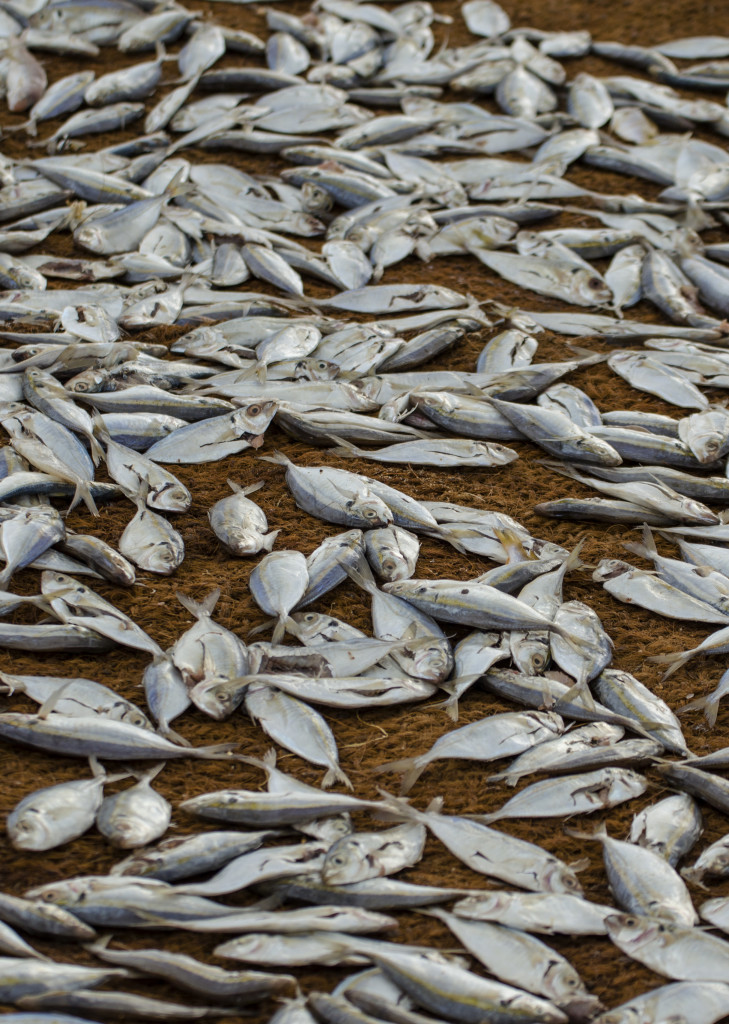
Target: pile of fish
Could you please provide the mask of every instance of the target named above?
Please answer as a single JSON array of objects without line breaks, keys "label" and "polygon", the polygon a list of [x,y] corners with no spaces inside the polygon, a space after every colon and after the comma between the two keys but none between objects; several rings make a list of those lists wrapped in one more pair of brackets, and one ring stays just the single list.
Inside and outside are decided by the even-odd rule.
[{"label": "pile of fish", "polygon": [[[693,853],[704,828],[701,806],[729,815],[729,747],[692,751],[674,711],[700,708],[715,726],[729,677],[679,710],[614,661],[614,644],[592,604],[563,596],[576,572],[591,569],[590,593],[713,631],[696,645],[655,655],[670,677],[697,655],[729,653],[729,410],[729,243],[717,240],[729,222],[729,37],[675,39],[653,49],[593,40],[588,32],[518,28],[493,0],[469,0],[447,18],[423,0],[384,6],[350,0],[317,0],[306,15],[268,6],[265,38],[166,0],[5,0],[0,6],[0,87],[8,109],[0,167],[0,508],[0,647],[26,655],[136,652],[146,667],[119,691],[142,684],[145,706],[92,679],[0,670],[0,689],[13,709],[0,711],[0,736],[10,745],[88,761],[88,775],[27,792],[6,818],[10,846],[34,858],[97,831],[91,842],[132,852],[105,873],[61,877],[0,897],[0,998],[12,1022],[238,1017],[263,1005],[273,1024],[397,1024],[563,1022],[713,1024],[729,1013],[729,895],[696,896],[729,876],[729,834]],[[190,467],[224,462],[229,491],[194,521],[220,553],[208,595],[176,594],[194,622],[169,645],[146,631],[143,596],[184,566],[186,540],[173,523],[195,507]],[[536,503],[546,529],[557,519],[633,527],[596,566],[582,562],[585,537],[561,545],[479,498],[498,486],[508,495],[517,457],[570,481],[569,497]],[[341,765],[335,722],[402,705],[397,723],[423,713],[440,736],[429,745],[377,763],[387,787],[360,797]],[[585,937],[598,957],[609,944],[668,982],[607,1008],[567,958],[538,936]],[[606,904],[587,896],[579,874],[589,861],[569,861],[510,830],[511,819],[557,819],[584,853],[602,845]],[[276,745],[324,775],[282,770],[273,749],[261,758],[211,724],[201,745],[184,736],[187,722],[222,722],[241,713]],[[314,551],[282,547],[263,471],[280,478],[305,519],[326,524]],[[445,809],[433,763],[451,759],[483,764],[486,784],[460,815]],[[214,615],[238,558],[252,559],[247,588],[265,622],[228,629]],[[409,468],[460,469],[475,495],[464,502],[411,496]],[[636,807],[628,837],[572,819],[638,801],[655,781],[671,793]],[[105,74],[83,69],[50,82],[38,52],[92,61],[116,50],[128,64]],[[478,260],[485,292],[460,291],[431,281],[452,257]],[[603,365],[638,394],[624,409],[589,395],[589,368]],[[188,770],[189,795],[174,808],[152,783],[173,759],[206,762]],[[578,183],[584,166],[643,179],[648,194],[599,192]],[[414,911],[452,936],[438,945],[397,940],[402,913]],[[371,605],[371,635],[330,613],[329,596],[343,584],[358,609]],[[441,886],[400,879],[423,862],[428,835],[445,849]],[[244,964],[231,970],[172,949],[179,938],[213,934],[206,956]],[[99,536],[105,502],[125,509],[126,525],[113,544]],[[437,48],[438,23],[462,18],[473,42]],[[179,990],[176,1002],[130,991],[147,977]],[[593,54],[621,72],[599,79],[569,64]],[[308,969],[343,968],[331,992],[311,990]],[[459,727],[459,714],[487,694],[492,711]],[[436,576],[431,551],[455,552],[449,576]],[[206,769],[224,764],[229,787],[212,789]],[[642,299],[652,305],[649,323],[626,312]],[[241,789],[238,781],[261,771],[266,789]],[[656,396],[678,413],[645,411]],[[409,800],[431,781],[424,810]],[[493,796],[499,783],[519,788],[509,799]]]}]

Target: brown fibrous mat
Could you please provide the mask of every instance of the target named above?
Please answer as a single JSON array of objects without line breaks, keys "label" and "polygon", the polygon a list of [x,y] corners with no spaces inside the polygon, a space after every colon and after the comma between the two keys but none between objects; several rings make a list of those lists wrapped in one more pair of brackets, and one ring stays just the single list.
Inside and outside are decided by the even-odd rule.
[{"label": "brown fibrous mat", "polygon": [[[211,465],[172,467],[194,497],[189,512],[168,517],[185,538],[185,562],[171,579],[141,573],[130,591],[94,580],[92,586],[136,621],[165,649],[193,622],[174,594],[178,589],[199,601],[217,585],[222,591],[214,617],[243,638],[265,618],[251,598],[247,581],[257,559],[237,559],[224,552],[208,525],[207,510],[228,492],[227,477],[245,485],[265,480],[255,498],[279,533],[275,549],[296,548],[307,554],[339,529],[298,510],[285,485],[282,469],[257,458],[278,448],[297,463],[338,465],[377,477],[417,498],[444,500],[505,512],[522,522],[532,533],[571,548],[584,537],[583,560],[593,566],[603,557],[622,557],[628,527],[546,520],[533,512],[537,502],[590,491],[539,466],[543,453],[531,444],[513,444],[521,458],[503,469],[434,470],[345,459],[291,440],[274,426],[266,434],[264,446]],[[727,662],[721,655],[694,660],[666,681],[648,656],[689,648],[702,640],[711,628],[669,621],[611,599],[584,568],[567,576],[564,596],[593,606],[615,644],[613,666],[633,673],[676,711],[692,697],[712,691]],[[648,46],[675,37],[726,33],[726,9],[722,4],[669,0],[658,8],[635,0],[613,3],[566,0],[558,5],[536,1],[505,4],[513,24],[556,30],[589,29],[594,38]],[[359,797],[374,797],[382,784],[397,793],[398,777],[372,773],[383,762],[424,752],[453,725],[436,699],[420,705],[357,712],[323,711],[338,741],[342,765]],[[588,899],[612,905],[599,844],[565,835],[564,826],[590,831],[603,821],[613,837],[626,838],[633,815],[668,792],[651,770],[646,794],[605,814],[570,819],[506,821],[495,826],[546,848],[568,862],[590,859],[580,878]],[[18,853],[3,836],[1,889],[20,896],[30,887],[80,874],[103,874],[123,855],[93,831],[70,844],[43,854]],[[622,954],[607,938],[554,938],[547,940],[573,963],[589,987],[609,1008],[666,981]],[[488,778],[497,768],[467,761],[439,761],[430,766],[411,792],[413,804],[421,808],[440,795],[447,813],[486,813],[499,807],[515,791]],[[9,672],[91,677],[143,705],[141,678],[148,656],[118,647],[105,655],[85,657],[2,652],[0,664]],[[557,311],[568,307],[524,292],[501,280],[471,257],[447,257],[424,264],[413,257],[387,271],[384,281],[429,281],[522,308]],[[22,797],[40,787],[88,775],[86,763],[0,742],[0,814],[4,818]],[[171,761],[153,783],[175,808],[185,799],[224,787],[265,788],[264,773],[237,762]],[[272,744],[241,711],[219,724],[191,708],[174,725],[194,745],[235,741],[243,753],[261,757]],[[680,410],[630,388],[603,364],[573,372],[567,380],[583,388],[603,410],[638,408],[679,417]],[[464,866],[430,837],[421,863],[397,877],[418,883],[491,889],[502,887]],[[471,578],[491,567],[488,561],[425,538],[416,574],[423,577]],[[218,938],[190,933],[118,930],[114,940],[131,947],[160,946],[209,959]],[[117,542],[133,511],[128,501],[104,505],[94,521],[82,507],[68,515],[68,527]],[[313,606],[371,633],[369,598],[347,582]],[[710,731],[700,711],[681,718],[690,750],[700,755],[729,744],[729,709],[720,708],[717,726]],[[404,911],[394,940],[452,949],[456,942],[438,920]],[[189,1],[205,17],[267,37],[262,7]],[[660,190],[649,183],[578,166],[569,169],[568,179],[602,192],[636,192],[651,198]],[[193,150],[181,154],[192,161],[227,162],[247,172],[273,173],[285,166],[281,160],[236,152]],[[501,327],[497,325],[467,337],[431,367],[473,370],[480,349]],[[461,700],[459,725],[515,708],[475,686]],[[439,40],[455,45],[472,42],[455,3],[434,1],[437,12],[454,16],[453,25],[434,25]],[[296,971],[303,991],[331,990],[351,968]],[[596,74],[641,74],[592,57],[563,62],[571,79],[580,69]],[[157,979],[125,981],[128,990],[171,1000],[192,1001]],[[94,962],[79,946],[33,940],[38,949],[61,961]],[[324,772],[279,749],[279,767],[314,785]],[[703,804],[705,832],[693,855],[727,831],[726,817]],[[100,74],[133,62],[111,46],[82,64]],[[539,334],[538,361],[571,358],[564,337]],[[78,69],[83,59],[44,57],[50,83]],[[71,236],[61,233],[32,250],[67,255],[74,251]],[[201,824],[176,809],[168,836],[196,832]],[[15,158],[28,157],[21,132],[3,138],[2,152]],[[27,569],[13,581],[19,592],[38,592],[39,574]],[[90,137],[87,145],[97,149],[138,133],[132,128],[113,135]],[[662,322],[658,311],[644,301],[627,313],[630,318]],[[716,882],[708,893],[692,887],[695,902],[729,893],[729,883]],[[141,334],[144,340],[174,341],[184,330],[167,328]],[[3,697],[1,710],[34,710],[29,701]],[[251,1020],[266,1020],[275,1008],[274,1002],[253,1008]],[[245,906],[256,898],[243,892],[224,901]],[[280,7],[302,15],[309,5],[297,0]],[[611,347],[592,338],[577,342],[600,352]],[[564,214],[558,222],[588,225],[588,219]],[[324,296],[329,291],[307,281],[307,295]],[[4,125],[21,124],[22,116],[2,114]],[[251,60],[234,54],[216,66]],[[40,138],[58,126],[51,121],[39,127]],[[706,240],[725,240],[719,230],[703,234]],[[723,392],[707,392],[712,401],[723,401]],[[171,62],[165,76],[171,82],[177,70]],[[371,821],[360,817],[356,826],[369,829]]]}]

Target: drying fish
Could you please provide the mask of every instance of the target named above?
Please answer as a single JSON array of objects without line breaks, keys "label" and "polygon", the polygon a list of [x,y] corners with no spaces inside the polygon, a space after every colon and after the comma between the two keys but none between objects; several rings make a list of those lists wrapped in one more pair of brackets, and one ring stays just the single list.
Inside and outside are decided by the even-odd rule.
[{"label": "drying fish", "polygon": [[166,519],[147,507],[145,496],[147,489],[145,485],[140,496],[134,499],[137,506],[137,512],[125,529],[119,540],[119,550],[123,555],[140,568],[164,575],[170,575],[182,564],[185,552],[184,541],[178,532],[170,525]]},{"label": "drying fish", "polygon": [[366,556],[374,572],[389,582],[410,578],[414,573],[421,545],[413,534],[396,526],[367,531],[364,539]]},{"label": "drying fish", "polygon": [[445,734],[425,754],[381,765],[377,771],[403,772],[402,792],[407,793],[430,763],[441,758],[463,758],[484,761],[511,756],[556,736],[564,729],[561,717],[551,712],[516,712],[488,717]]},{"label": "drying fish", "polygon": [[703,824],[700,810],[692,797],[684,792],[665,798],[657,803],[650,805],[633,817],[630,834],[630,841],[653,851],[668,861],[675,868],[679,861],[691,850],[698,840],[703,830]]},{"label": "drying fish", "polygon": [[558,1024],[569,1019],[553,1003],[498,982],[484,979],[460,967],[426,960],[413,954],[381,951],[373,956],[374,961],[392,980],[415,1000],[417,1004],[432,1012],[470,1022],[481,1021],[490,1017],[506,1022],[531,1017]]},{"label": "drying fish", "polygon": [[289,613],[298,603],[306,591],[309,581],[309,576],[305,558],[300,552],[288,550],[273,552],[267,555],[257,564],[250,576],[249,586],[256,602],[266,614],[277,617],[277,623],[274,630],[272,643],[279,643],[284,635],[286,619]]},{"label": "drying fish", "polygon": [[628,769],[606,768],[597,771],[534,783],[509,800],[500,810],[480,817],[485,823],[510,817],[559,817],[579,813],[590,813],[601,808],[609,807],[641,795],[647,789],[647,779]]},{"label": "drying fish", "polygon": [[695,928],[674,924],[669,924],[660,920],[623,914],[616,914],[606,919],[606,926],[611,939],[624,953],[665,977],[696,982],[703,981],[720,981],[724,976],[726,959],[729,954],[729,943]]},{"label": "drying fish", "polygon": [[96,822],[98,829],[112,845],[127,849],[145,845],[159,838],[166,830],[170,822],[172,809],[169,803],[151,787],[151,782],[161,769],[155,767],[141,777],[136,785],[104,799],[97,811]]},{"label": "drying fish", "polygon": [[698,916],[695,911],[688,890],[678,874],[665,859],[648,848],[615,839],[609,836],[603,825],[590,837],[602,843],[604,862],[609,883],[617,903],[630,913],[689,927],[698,923]]},{"label": "drying fish", "polygon": [[200,604],[178,591],[177,598],[197,621],[176,642],[171,652],[172,661],[181,674],[186,685],[190,688],[202,680],[217,677],[231,677],[245,674],[248,667],[248,657],[245,645],[236,635],[211,619],[220,594],[220,588],[215,588]]},{"label": "drying fish", "polygon": [[262,550],[271,551],[279,530],[267,534],[268,526],[265,514],[256,503],[246,497],[264,485],[262,481],[244,488],[230,480],[227,482],[235,494],[221,499],[208,511],[208,519],[213,530],[220,541],[231,553],[242,556],[255,554]]},{"label": "drying fish", "polygon": [[418,824],[407,824],[379,833],[356,833],[338,840],[327,852],[321,869],[322,881],[328,885],[343,885],[391,874],[417,863],[422,856],[426,833],[425,827]]},{"label": "drying fish", "polygon": [[321,715],[303,702],[264,684],[254,683],[247,688],[244,700],[247,712],[264,730],[273,739],[310,762],[328,768],[322,785],[330,785],[335,781],[339,781],[352,788],[351,784],[345,773],[340,769],[337,745],[331,730]]},{"label": "drying fish", "polygon": [[596,997],[589,995],[582,980],[570,963],[554,950],[527,933],[484,921],[474,921],[434,908],[428,912],[442,921],[449,929],[490,973],[507,983],[551,1000],[571,1017],[592,1016],[601,1006]]},{"label": "drying fish", "polygon": [[387,798],[386,802],[398,817],[423,824],[460,860],[477,872],[535,891],[581,893],[581,887],[573,869],[538,846],[466,818],[440,814],[440,801],[436,800],[424,813],[411,808],[403,799]]},{"label": "drying fish", "polygon": [[92,759],[93,779],[61,783],[32,793],[22,799],[7,818],[6,826],[11,843],[15,848],[38,851],[53,849],[82,835],[93,825],[97,812],[103,801],[103,786],[121,776],[107,776]]}]

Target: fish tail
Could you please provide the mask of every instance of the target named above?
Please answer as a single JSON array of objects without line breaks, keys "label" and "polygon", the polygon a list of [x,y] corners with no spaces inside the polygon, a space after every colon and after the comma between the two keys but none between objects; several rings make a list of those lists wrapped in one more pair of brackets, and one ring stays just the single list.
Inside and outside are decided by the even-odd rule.
[{"label": "fish tail", "polygon": [[560,699],[558,703],[563,703],[567,704],[582,698],[589,710],[595,711],[595,704],[593,696],[590,690],[586,678],[580,679],[571,687],[567,691]]},{"label": "fish tail", "polygon": [[444,527],[437,527],[439,528],[427,531],[429,535],[436,537],[449,544],[462,554],[468,554],[468,550],[462,543],[462,542],[452,535]]},{"label": "fish tail", "polygon": [[199,747],[188,747],[190,755],[200,759],[223,760],[230,760],[232,752],[237,749],[239,743],[222,743],[218,744],[210,745]]},{"label": "fish tail", "polygon": [[87,435],[90,445],[92,458],[95,466],[105,459],[105,451],[99,442],[93,434]]},{"label": "fish tail", "polygon": [[214,610],[221,593],[220,587],[216,587],[199,603],[194,600],[180,591],[176,592],[177,598],[186,610],[199,619],[203,617],[210,616]]},{"label": "fish tail", "polygon": [[83,500],[87,508],[93,516],[98,517],[99,512],[92,494],[90,485],[88,481],[80,480],[76,485],[76,489],[70,510],[77,504],[79,500]]},{"label": "fish tail", "polygon": [[705,891],[710,891],[709,887],[703,883],[703,879],[706,872],[702,869],[695,867],[685,867],[679,870],[681,875],[686,881],[695,885]]},{"label": "fish tail", "polygon": [[329,436],[331,440],[335,441],[337,446],[331,449],[331,453],[346,457],[364,457],[368,454],[345,439],[331,433]]},{"label": "fish tail", "polygon": [[345,785],[349,790],[353,790],[353,785],[347,775],[343,772],[339,766],[333,764],[326,773],[322,782],[322,788],[327,788],[332,785],[337,781]]},{"label": "fish tail", "polygon": [[270,455],[258,456],[261,460],[284,466],[289,466],[294,465],[290,459],[283,453],[278,450],[274,450],[274,452]]},{"label": "fish tail", "polygon": [[678,709],[678,713],[682,714],[688,711],[700,709],[703,710],[709,726],[713,728],[716,724],[720,701],[711,694],[710,695],[693,700],[682,706]]},{"label": "fish tail", "polygon": [[371,595],[376,593],[378,589],[370,568],[366,560],[361,559],[357,569],[345,563],[340,563],[355,584]]},{"label": "fish tail", "polygon": [[663,676],[664,681],[691,659],[696,652],[696,648],[687,651],[671,653],[653,656],[646,659],[648,662],[658,664],[669,666]]},{"label": "fish tail", "polygon": [[[391,820],[410,821],[423,823],[424,814],[411,806],[405,797],[396,797],[384,790],[378,788],[377,792],[381,798],[382,810],[377,816],[385,820]],[[439,813],[431,811],[430,804],[426,813]]]},{"label": "fish tail", "polygon": [[246,496],[257,491],[265,486],[266,482],[265,480],[261,480],[257,481],[252,484],[243,487],[230,479],[226,480],[230,487],[235,493],[239,493]]},{"label": "fish tail", "polygon": [[271,532],[264,536],[262,540],[262,546],[264,550],[271,552],[275,543],[277,537],[281,531],[281,528]]},{"label": "fish tail", "polygon": [[276,645],[280,644],[284,637],[286,632],[286,621],[288,617],[286,614],[282,614],[278,619],[274,628],[272,639],[272,644]]}]

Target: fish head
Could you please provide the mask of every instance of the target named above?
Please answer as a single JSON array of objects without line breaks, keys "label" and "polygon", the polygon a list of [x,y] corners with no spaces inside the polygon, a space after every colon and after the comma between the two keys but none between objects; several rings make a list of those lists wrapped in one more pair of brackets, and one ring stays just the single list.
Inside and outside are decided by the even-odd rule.
[{"label": "fish head", "polygon": [[324,359],[306,358],[297,361],[295,368],[296,376],[315,381],[323,381],[335,379],[339,375],[340,369],[337,363]]},{"label": "fish head", "polygon": [[185,511],[189,508],[192,499],[190,493],[184,485],[179,482],[175,483],[165,482],[159,486],[150,490],[147,496],[147,503],[150,507],[165,511]]},{"label": "fish head", "polygon": [[453,669],[454,661],[449,641],[435,638],[424,638],[411,643],[402,651],[394,651],[393,653],[398,663],[407,665],[406,671],[417,679],[437,684],[446,679]]},{"label": "fish head", "polygon": [[136,727],[154,731],[153,727],[148,719],[140,709],[128,704],[120,704],[118,707],[114,708],[110,717],[114,719]]},{"label": "fish head", "polygon": [[150,840],[150,823],[147,818],[134,815],[128,817],[124,815],[115,815],[111,829],[105,834],[112,844],[122,849],[131,849],[146,845]]},{"label": "fish head", "polygon": [[366,851],[362,850],[356,837],[344,837],[332,845],[325,858],[321,871],[322,880],[328,885],[337,885],[353,883],[371,877],[368,867]]},{"label": "fish head", "polygon": [[[579,1022],[591,1021],[605,1008],[597,997],[585,991],[581,980],[578,975],[574,980],[570,978],[564,986],[561,982],[559,988],[560,995],[553,994],[552,998],[568,1016],[570,1021]],[[607,1017],[601,1017],[601,1024],[605,1024]],[[634,1024],[639,1024],[638,1019]],[[622,1024],[623,1018],[619,1018]],[[625,1024],[629,1024],[626,1018]],[[572,984],[573,980],[577,982]]]},{"label": "fish head", "polygon": [[539,879],[540,891],[560,893],[578,896],[583,896],[583,889],[573,868],[556,859],[547,861],[546,865],[540,873]]},{"label": "fish head", "polygon": [[391,510],[383,500],[370,491],[365,489],[344,503],[351,520],[358,520],[362,528],[384,527],[393,523],[394,517]]},{"label": "fish head", "polygon": [[579,268],[574,275],[573,285],[575,292],[583,298],[588,305],[607,306],[613,302],[613,296],[611,290],[602,278],[593,271]]},{"label": "fish head", "polygon": [[273,418],[278,408],[278,403],[274,401],[253,402],[237,410],[233,417],[237,428],[254,435],[263,434]]},{"label": "fish head", "polygon": [[608,934],[620,949],[632,956],[632,950],[638,950],[644,946],[656,943],[663,945],[670,939],[674,927],[668,923],[651,918],[647,916],[616,913],[605,918],[605,926]]},{"label": "fish head", "polygon": [[613,579],[633,571],[634,567],[628,563],[618,559],[613,559],[607,558],[600,561],[597,566],[592,575],[593,581],[602,582]]},{"label": "fish head", "polygon": [[66,390],[76,394],[93,393],[97,393],[101,391],[109,376],[106,370],[90,368],[78,374],[66,383]]},{"label": "fish head", "polygon": [[53,826],[44,813],[36,808],[30,807],[16,815],[11,813],[7,821],[7,831],[14,848],[21,850],[42,851],[50,849],[57,845],[57,839]]},{"label": "fish head", "polygon": [[574,448],[580,452],[581,457],[587,461],[609,466],[616,466],[621,465],[623,460],[615,448],[601,438],[588,434],[575,439],[571,442]]},{"label": "fish head", "polygon": [[691,522],[703,525],[720,525],[720,518],[714,513],[704,504],[688,497],[682,495],[681,502],[681,506],[686,516],[690,517]]},{"label": "fish head", "polygon": [[228,717],[242,702],[246,687],[237,685],[231,687],[231,681],[223,677],[216,677],[199,682],[189,693],[194,705],[214,719],[220,721]]},{"label": "fish head", "polygon": [[92,224],[86,224],[79,227],[74,234],[75,241],[84,248],[92,252],[102,254],[105,247],[105,239],[101,230]]}]

